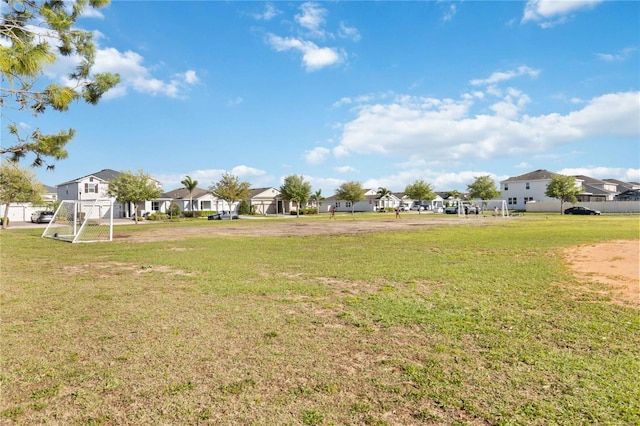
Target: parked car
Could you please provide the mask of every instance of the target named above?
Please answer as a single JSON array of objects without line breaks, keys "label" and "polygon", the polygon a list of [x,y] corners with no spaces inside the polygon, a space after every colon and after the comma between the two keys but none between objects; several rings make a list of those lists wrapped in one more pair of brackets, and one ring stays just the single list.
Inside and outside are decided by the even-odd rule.
[{"label": "parked car", "polygon": [[[208,216],[208,220],[228,220],[230,219],[230,215],[227,213],[217,213]],[[231,219],[239,219],[239,216],[236,214],[232,214],[234,215],[231,215]]]},{"label": "parked car", "polygon": [[54,212],[52,211],[37,211],[31,214],[31,222],[34,223],[50,223],[52,220],[54,216]]},{"label": "parked car", "polygon": [[575,206],[564,210],[564,214],[569,215],[600,215],[601,213],[600,211],[591,209],[586,207],[579,206]]},{"label": "parked car", "polygon": [[408,211],[410,210],[410,206],[409,206],[405,204],[401,205],[399,207],[400,212],[401,211]]},{"label": "parked car", "polygon": [[449,206],[444,209],[444,213],[449,214],[457,214],[458,212],[458,207],[456,206]]}]

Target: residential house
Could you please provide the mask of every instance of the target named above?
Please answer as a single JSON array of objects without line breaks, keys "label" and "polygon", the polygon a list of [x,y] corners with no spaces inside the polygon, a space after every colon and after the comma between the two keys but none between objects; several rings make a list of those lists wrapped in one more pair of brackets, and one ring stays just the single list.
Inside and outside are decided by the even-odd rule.
[{"label": "residential house", "polygon": [[[546,196],[545,193],[548,185],[554,176],[559,176],[559,174],[540,169],[518,176],[509,178],[500,182],[500,186],[501,198],[507,201],[507,207],[512,210],[525,210],[527,203],[533,201],[538,202],[542,201],[547,202],[557,202],[557,200]],[[583,183],[582,179],[576,178],[576,186],[580,189]]]},{"label": "residential house", "polygon": [[625,191],[618,194],[615,199],[617,201],[640,201],[640,189],[630,189]]},{"label": "residential house", "polygon": [[601,180],[582,175],[576,175],[575,178],[582,181],[582,191],[577,197],[578,201],[582,202],[601,201],[613,201],[617,193],[617,185],[614,183]]},{"label": "residential house", "polygon": [[349,201],[339,199],[334,195],[325,199],[321,202],[322,211],[330,211],[335,207],[336,212],[368,212],[377,211],[380,209],[389,207],[394,208],[400,206],[400,198],[393,194],[389,194],[389,196],[381,197],[380,196],[375,189],[365,189],[363,200],[353,203]]},{"label": "residential house", "polygon": [[[65,200],[82,201],[93,201],[97,199],[105,199],[109,198],[108,190],[109,186],[109,182],[119,177],[120,172],[110,169],[102,169],[104,170],[62,183],[56,186],[57,192],[57,199],[61,201]],[[115,218],[126,217],[132,217],[136,207],[131,203],[115,203],[113,213]],[[152,211],[152,200],[148,200],[137,205],[137,214],[140,216],[147,212]],[[161,188],[161,183],[157,180],[153,179],[157,186]]]},{"label": "residential house", "polygon": [[187,188],[176,189],[162,194],[161,198],[164,199],[169,200],[169,205],[161,204],[153,205],[151,210],[164,212],[168,211],[170,203],[172,202],[176,203],[181,211],[188,211],[195,210],[199,211],[208,210],[218,210],[219,205],[222,200],[220,200],[208,191],[204,189],[196,187],[190,194]]},{"label": "residential house", "polygon": [[615,179],[604,179],[605,182],[616,185],[616,189],[615,191],[619,193],[622,193],[629,190],[640,189],[640,183],[636,182],[626,182]]},{"label": "residential house", "polygon": [[251,208],[256,214],[264,215],[271,214],[288,214],[291,210],[291,203],[280,198],[280,190],[273,187],[268,187],[266,188],[254,188],[250,190],[249,200],[248,201]]}]

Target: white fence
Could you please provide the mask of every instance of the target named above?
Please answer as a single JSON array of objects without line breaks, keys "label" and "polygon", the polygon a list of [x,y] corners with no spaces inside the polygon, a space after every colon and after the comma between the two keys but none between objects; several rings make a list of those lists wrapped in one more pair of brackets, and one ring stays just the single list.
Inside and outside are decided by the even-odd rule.
[{"label": "white fence", "polygon": [[[590,208],[599,211],[603,214],[619,214],[640,213],[640,201],[602,201],[600,202],[579,202],[575,204],[569,203],[564,203],[562,207],[564,209],[574,206],[581,206]],[[526,204],[526,211],[529,212],[560,213],[561,205],[559,201],[555,202],[530,202]]]}]

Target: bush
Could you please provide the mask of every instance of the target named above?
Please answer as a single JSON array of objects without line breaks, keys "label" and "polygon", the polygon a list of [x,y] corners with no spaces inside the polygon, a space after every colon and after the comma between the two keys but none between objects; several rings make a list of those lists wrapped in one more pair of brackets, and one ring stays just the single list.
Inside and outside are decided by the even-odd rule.
[{"label": "bush", "polygon": [[302,213],[303,211],[305,215],[313,215],[318,214],[318,209],[316,208],[305,208],[301,210]]},{"label": "bush", "polygon": [[6,221],[6,225],[4,222],[4,217],[1,217],[0,220],[0,225],[9,226],[9,219],[7,216]]},{"label": "bush", "polygon": [[201,211],[185,211],[187,210],[183,211],[183,216],[186,218],[197,218],[201,217],[203,212]]},{"label": "bush", "polygon": [[251,213],[251,209],[247,201],[245,200],[241,200],[241,201],[238,208],[238,214],[241,215],[248,215]]},{"label": "bush", "polygon": [[172,217],[178,217],[180,214],[180,209],[176,202],[171,201],[169,208],[167,213]]},{"label": "bush", "polygon": [[168,214],[164,213],[157,212],[147,216],[147,219],[151,221],[156,221],[167,220],[171,217]]}]

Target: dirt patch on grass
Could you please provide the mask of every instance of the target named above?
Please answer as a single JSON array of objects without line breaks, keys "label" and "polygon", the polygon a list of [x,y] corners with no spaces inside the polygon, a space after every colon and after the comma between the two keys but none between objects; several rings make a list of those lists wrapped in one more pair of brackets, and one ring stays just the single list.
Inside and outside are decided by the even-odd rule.
[{"label": "dirt patch on grass", "polygon": [[480,225],[494,218],[473,217],[467,218],[435,218],[428,215],[415,215],[396,219],[392,218],[379,220],[353,220],[346,218],[334,220],[328,218],[292,218],[281,221],[276,221],[257,219],[230,223],[223,221],[210,221],[206,226],[180,227],[169,227],[145,229],[140,229],[133,233],[128,233],[124,230],[115,232],[114,238],[118,241],[144,242],[163,241],[173,241],[196,236],[205,237],[228,236],[258,237],[279,236],[341,235],[353,235],[386,231],[427,228],[439,225]]},{"label": "dirt patch on grass", "polygon": [[622,240],[603,243],[573,247],[565,250],[563,254],[577,278],[606,285],[602,290],[590,290],[611,297],[613,302],[626,305],[630,304],[636,308],[640,308],[640,265],[639,244],[637,240],[628,241]]},{"label": "dirt patch on grass", "polygon": [[94,274],[96,278],[103,278],[121,274],[136,275],[148,274],[154,272],[161,273],[167,275],[192,275],[182,270],[175,269],[165,266],[156,265],[152,266],[120,262],[102,262],[98,263],[83,264],[64,266],[62,271],[66,274],[74,276],[81,274]]}]

